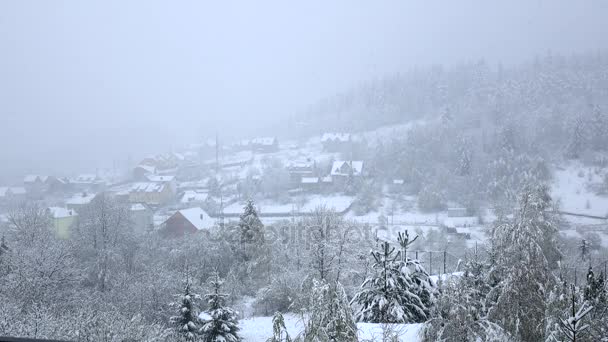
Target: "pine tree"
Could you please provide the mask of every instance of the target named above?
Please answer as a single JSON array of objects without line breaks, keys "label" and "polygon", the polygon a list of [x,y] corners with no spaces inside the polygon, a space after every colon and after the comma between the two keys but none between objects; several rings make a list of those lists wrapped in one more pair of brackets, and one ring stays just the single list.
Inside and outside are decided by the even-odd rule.
[{"label": "pine tree", "polygon": [[394,253],[395,249],[384,241],[379,252],[374,250],[371,254],[375,261],[373,267],[376,273],[371,277],[366,279],[361,286],[362,290],[355,295],[351,303],[357,303],[360,308],[356,316],[358,320],[375,323],[400,323],[423,322],[426,318],[427,309],[421,299],[414,292],[417,286],[408,273],[402,270],[401,252]]},{"label": "pine tree", "polygon": [[484,304],[485,295],[489,289],[484,280],[486,265],[476,260],[470,260],[465,263],[463,275],[459,276],[449,277],[440,284],[440,294],[432,310],[432,317],[425,325],[423,332],[423,341],[433,342],[438,341],[468,341],[472,342],[483,341],[493,341],[497,342],[508,341],[508,334],[498,325],[489,321],[486,316]]},{"label": "pine tree", "polygon": [[590,136],[591,147],[595,150],[604,150],[608,148],[608,118],[601,110],[599,106],[594,106],[591,121],[589,126],[591,131]]},{"label": "pine tree", "polygon": [[554,281],[549,267],[559,255],[555,240],[557,234],[555,225],[546,210],[550,205],[550,199],[545,186],[529,187],[522,195],[518,209],[512,222],[503,222],[495,228],[492,239],[492,246],[495,257],[488,278],[493,287],[488,295],[489,316],[490,320],[500,325],[513,336],[525,341],[539,341],[544,339],[544,320],[546,312],[546,298],[548,290]]},{"label": "pine tree", "polygon": [[346,296],[344,289],[340,283],[336,282],[329,284],[323,280],[320,281],[314,280],[310,300],[310,307],[308,308],[309,318],[306,325],[304,333],[304,342],[328,341],[345,342],[357,341],[357,328],[353,317],[352,310]]},{"label": "pine tree", "polygon": [[238,333],[239,329],[238,324],[237,312],[225,306],[225,302],[227,295],[220,292],[224,281],[218,276],[220,275],[216,272],[209,278],[208,283],[211,288],[212,292],[205,295],[209,308],[205,313],[200,316],[202,325],[199,331],[203,342],[214,342],[218,341],[233,342],[242,341]]},{"label": "pine tree", "polygon": [[565,319],[561,319],[559,326],[559,335],[561,335],[561,341],[569,341],[576,342],[577,340],[581,341],[584,336],[588,331],[590,326],[587,324],[583,323],[583,319],[588,315],[593,308],[593,306],[589,306],[586,301],[576,310],[576,300],[577,296],[574,285],[572,285],[571,304],[570,315]]},{"label": "pine tree", "polygon": [[602,271],[599,276],[600,277],[596,277],[591,266],[589,268],[586,279],[586,285],[584,291],[584,299],[592,303],[595,307],[602,308],[606,307],[608,303],[607,291],[604,282],[604,274]]},{"label": "pine tree", "polygon": [[[429,311],[434,302],[434,297],[436,289],[434,285],[431,281],[428,273],[422,265],[419,260],[407,257],[407,249],[414,243],[418,236],[410,240],[407,230],[402,233],[398,233],[398,241],[401,247],[401,272],[412,279],[414,287],[410,290],[421,299],[426,317],[429,317]],[[424,320],[421,316],[420,320]]]},{"label": "pine tree", "polygon": [[587,146],[587,141],[586,134],[585,123],[582,117],[578,116],[575,121],[569,143],[566,149],[566,156],[570,158],[577,159],[579,158],[581,154]]},{"label": "pine tree", "polygon": [[246,204],[244,208],[244,212],[240,216],[239,227],[240,231],[241,243],[256,243],[260,242],[264,240],[264,234],[263,230],[264,226],[258,216],[253,200],[249,199]]},{"label": "pine tree", "polygon": [[177,310],[177,315],[170,318],[171,323],[174,325],[177,336],[186,341],[196,341],[197,321],[197,314],[195,308],[195,301],[201,297],[191,292],[190,285],[188,282],[185,287],[183,294],[177,295],[178,301],[172,304]]}]

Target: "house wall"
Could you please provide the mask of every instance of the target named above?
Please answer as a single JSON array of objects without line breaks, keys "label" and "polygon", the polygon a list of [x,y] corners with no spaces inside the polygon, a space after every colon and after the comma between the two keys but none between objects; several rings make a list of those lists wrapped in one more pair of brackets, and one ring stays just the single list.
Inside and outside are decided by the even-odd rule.
[{"label": "house wall", "polygon": [[170,202],[173,197],[173,192],[170,186],[166,185],[161,192],[131,192],[129,195],[129,201],[133,203],[144,203],[150,205],[155,205],[164,204]]},{"label": "house wall", "polygon": [[178,237],[196,232],[198,230],[180,213],[178,212],[172,216],[165,222],[165,226],[163,230],[163,235],[167,237]]}]

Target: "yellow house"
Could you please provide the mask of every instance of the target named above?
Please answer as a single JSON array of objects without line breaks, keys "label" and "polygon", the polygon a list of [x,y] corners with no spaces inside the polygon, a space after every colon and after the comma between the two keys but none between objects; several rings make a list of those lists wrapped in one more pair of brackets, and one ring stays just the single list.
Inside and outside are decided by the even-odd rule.
[{"label": "yellow house", "polygon": [[165,204],[171,201],[174,195],[172,188],[169,183],[141,182],[139,183],[135,183],[131,188],[129,192],[129,201],[133,203],[144,203],[152,206]]},{"label": "yellow house", "polygon": [[50,207],[47,209],[51,218],[54,230],[58,237],[66,239],[70,236],[72,228],[77,223],[78,214],[74,210],[60,207]]}]

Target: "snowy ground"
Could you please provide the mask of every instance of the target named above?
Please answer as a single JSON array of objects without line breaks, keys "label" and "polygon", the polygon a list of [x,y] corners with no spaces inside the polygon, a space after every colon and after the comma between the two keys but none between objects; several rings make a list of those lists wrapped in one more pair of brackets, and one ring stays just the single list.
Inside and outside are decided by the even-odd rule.
[{"label": "snowy ground", "polygon": [[[250,342],[265,342],[268,338],[272,336],[272,317],[255,317],[252,318],[240,320],[241,334],[245,341]],[[419,334],[422,328],[423,324],[395,324],[390,326],[399,336],[400,341],[415,342],[420,341]],[[382,341],[383,332],[383,328],[381,324],[363,323],[357,323],[358,330],[359,341]],[[297,336],[303,329],[303,325],[299,317],[289,314],[285,316],[285,325],[291,337]]]},{"label": "snowy ground", "polygon": [[[325,205],[327,208],[336,210],[337,212],[341,212],[345,210],[350,206],[354,199],[352,196],[332,195],[325,196],[319,195],[312,195],[305,198],[304,197],[300,203],[296,198],[292,203],[287,203],[283,204],[270,201],[261,201],[256,203],[258,209],[261,214],[283,214],[287,217],[290,217],[293,212],[305,213],[313,211],[316,208],[321,205]],[[243,212],[244,203],[238,202],[224,208],[224,213],[229,214],[239,214]]]},{"label": "snowy ground", "polygon": [[593,168],[583,166],[578,163],[572,163],[563,169],[559,169],[554,172],[554,185],[552,189],[552,193],[553,199],[561,201],[561,210],[564,211],[605,217],[608,213],[608,196],[603,196],[595,194],[589,187],[602,181],[600,176],[593,171]]}]

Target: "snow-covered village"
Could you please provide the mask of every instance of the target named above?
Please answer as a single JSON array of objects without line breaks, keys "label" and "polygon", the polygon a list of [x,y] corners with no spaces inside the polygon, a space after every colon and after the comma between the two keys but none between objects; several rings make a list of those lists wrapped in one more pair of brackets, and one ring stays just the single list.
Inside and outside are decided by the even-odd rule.
[{"label": "snow-covered village", "polygon": [[144,341],[259,342],[608,341],[608,40],[608,7],[602,2],[535,1],[444,3],[350,2],[295,4],[272,2],[226,4],[134,2],[35,2],[10,0],[0,3],[0,125],[4,132],[0,139],[0,341]]}]

